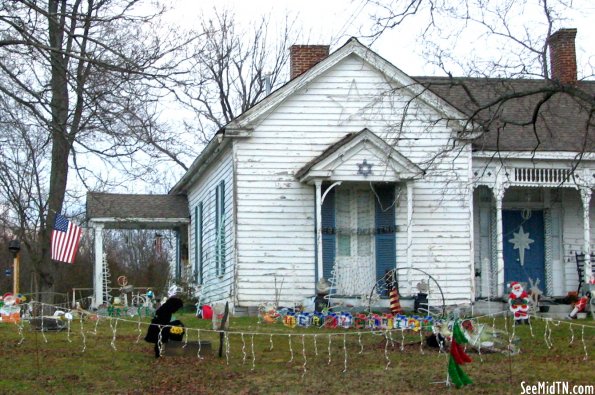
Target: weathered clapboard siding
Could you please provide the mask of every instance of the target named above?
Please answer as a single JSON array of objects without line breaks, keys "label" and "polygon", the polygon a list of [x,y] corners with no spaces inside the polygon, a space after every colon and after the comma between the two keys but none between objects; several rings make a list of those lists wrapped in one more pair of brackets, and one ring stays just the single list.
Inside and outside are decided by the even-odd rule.
[{"label": "weathered clapboard siding", "polygon": [[[578,277],[575,253],[583,251],[583,226],[582,203],[578,191],[571,189],[565,189],[562,194],[564,215],[563,220],[563,233],[564,273],[566,281],[566,291],[576,290],[578,286]],[[595,251],[595,216],[591,215],[590,220],[591,234],[591,251]],[[591,197],[590,208],[590,213],[595,213],[595,201]]]},{"label": "weathered clapboard siding", "polygon": [[[402,183],[397,210],[397,267],[413,266],[436,274],[450,302],[468,301],[472,297],[470,290],[471,272],[469,166],[471,153],[468,147],[459,147],[463,151],[442,152],[452,144],[452,131],[442,123],[423,125],[418,119],[434,120],[438,117],[433,109],[422,103],[410,102],[411,96],[407,90],[398,89],[387,95],[394,85],[388,84],[384,76],[357,57],[349,56],[275,108],[257,125],[249,138],[235,141],[237,186],[238,302],[246,306],[274,300],[274,273],[278,283],[284,279],[280,303],[288,304],[314,294],[315,270],[315,220],[314,187],[296,182],[294,173],[345,135],[367,128],[380,136],[390,136],[389,142],[402,154],[429,172],[426,178],[415,181],[414,194],[413,221],[407,225],[406,188]],[[412,226],[411,263],[407,255],[407,226]],[[403,125],[395,126],[407,105],[409,115]],[[411,272],[410,285],[415,285],[423,276]]]},{"label": "weathered clapboard siding", "polygon": [[[191,224],[189,228],[189,255],[192,268],[197,268],[196,257],[196,251],[198,247],[195,242],[195,235],[197,219],[195,215],[195,209],[202,201],[203,209],[203,263],[204,277],[201,292],[201,303],[211,303],[216,301],[227,300],[231,297],[235,266],[235,236],[233,212],[234,193],[233,182],[233,165],[231,148],[227,148],[208,170],[192,185],[188,194],[188,199],[191,215]],[[225,186],[224,200],[225,212],[225,273],[221,275],[216,274],[215,260],[216,248],[215,210],[216,188],[223,181]]]}]

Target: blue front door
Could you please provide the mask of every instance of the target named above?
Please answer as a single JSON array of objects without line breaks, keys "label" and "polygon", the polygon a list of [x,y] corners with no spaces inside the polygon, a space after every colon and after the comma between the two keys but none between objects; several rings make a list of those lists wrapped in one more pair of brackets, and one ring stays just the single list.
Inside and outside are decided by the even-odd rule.
[{"label": "blue front door", "polygon": [[502,219],[503,221],[503,246],[505,286],[512,281],[525,282],[529,286],[529,278],[535,282],[539,278],[539,288],[545,291],[545,265],[544,242],[544,219],[542,210],[504,210]]}]

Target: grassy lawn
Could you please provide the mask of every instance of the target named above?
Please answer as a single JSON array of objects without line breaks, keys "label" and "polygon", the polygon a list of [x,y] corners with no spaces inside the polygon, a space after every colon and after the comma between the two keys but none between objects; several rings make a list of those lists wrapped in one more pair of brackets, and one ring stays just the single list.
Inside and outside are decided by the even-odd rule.
[{"label": "grassy lawn", "polygon": [[[533,320],[533,338],[528,326],[515,327],[515,333],[520,339],[521,353],[511,357],[496,353],[480,355],[467,349],[474,361],[462,368],[475,383],[462,389],[444,386],[448,356],[424,345],[420,347],[419,334],[407,335],[403,345],[400,331],[393,333],[389,341],[381,334],[366,333],[359,336],[352,330],[342,330],[286,328],[281,324],[259,324],[256,318],[231,318],[229,347],[220,359],[217,355],[219,335],[210,331],[212,325],[189,314],[178,316],[188,328],[200,329],[200,339],[212,341],[212,350],[201,355],[165,356],[155,361],[152,345],[142,339],[146,331],[146,321],[139,323],[102,319],[97,325],[89,320],[74,320],[69,331],[43,333],[31,330],[28,323],[23,323],[21,335],[16,324],[0,324],[1,363],[0,394],[82,394],[129,393],[133,394],[208,393],[220,394],[293,393],[364,393],[368,394],[399,393],[521,393],[521,381],[533,386],[539,381],[565,381],[572,385],[595,385],[595,323],[590,319],[573,322],[572,328],[565,322],[554,321],[548,325],[551,335],[543,320]],[[189,341],[197,341],[199,330],[189,330]],[[498,329],[505,329],[504,318],[494,321]],[[491,326],[494,322],[490,317],[480,321]],[[551,350],[546,344],[551,341]]]}]

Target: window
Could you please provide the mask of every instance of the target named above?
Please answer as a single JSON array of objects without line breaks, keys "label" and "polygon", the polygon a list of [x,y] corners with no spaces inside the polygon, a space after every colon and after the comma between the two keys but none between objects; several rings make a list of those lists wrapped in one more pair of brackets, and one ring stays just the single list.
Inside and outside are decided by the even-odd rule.
[{"label": "window", "polygon": [[194,259],[195,267],[195,281],[200,284],[204,283],[203,282],[203,204],[201,201],[195,208],[195,226],[194,241],[195,261]]},{"label": "window", "polygon": [[216,273],[218,276],[225,274],[225,258],[226,252],[225,229],[225,185],[223,180],[217,186],[215,192],[215,259]]}]

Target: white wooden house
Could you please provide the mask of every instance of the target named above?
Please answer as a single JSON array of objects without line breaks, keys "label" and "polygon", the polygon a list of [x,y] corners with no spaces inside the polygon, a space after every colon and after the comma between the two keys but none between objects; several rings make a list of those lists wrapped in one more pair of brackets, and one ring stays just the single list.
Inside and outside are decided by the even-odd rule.
[{"label": "white wooden house", "polygon": [[[479,297],[504,296],[507,281],[540,278],[540,288],[550,295],[564,295],[578,285],[574,252],[590,252],[595,241],[592,191],[595,184],[595,156],[593,123],[585,127],[585,115],[563,97],[549,102],[556,117],[540,116],[535,133],[530,127],[514,124],[528,116],[531,102],[524,98],[509,102],[497,116],[501,121],[490,131],[479,116],[469,121],[474,111],[503,90],[543,87],[546,81],[433,78],[409,76],[353,38],[330,55],[326,46],[293,46],[292,51],[292,79],[218,132],[169,194],[186,197],[190,224],[179,222],[187,257],[179,266],[200,285],[201,302],[230,301],[237,310],[279,299],[280,304],[291,304],[313,295],[318,278],[332,279],[336,294],[356,296],[369,294],[376,283],[389,269],[397,268],[400,293],[406,296],[417,292],[415,286],[429,274],[439,283],[448,303],[467,303]],[[90,215],[90,223],[102,227],[101,214]],[[582,82],[590,91],[595,93],[595,82]],[[571,29],[559,33],[566,39]]]}]

